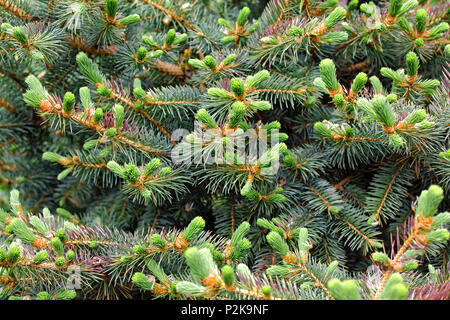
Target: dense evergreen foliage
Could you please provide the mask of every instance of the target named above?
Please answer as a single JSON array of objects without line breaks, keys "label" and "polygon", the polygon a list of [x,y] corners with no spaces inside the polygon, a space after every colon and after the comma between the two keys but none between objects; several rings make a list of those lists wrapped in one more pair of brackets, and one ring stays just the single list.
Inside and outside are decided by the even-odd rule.
[{"label": "dense evergreen foliage", "polygon": [[181,0],[0,0],[0,299],[74,299],[450,299],[449,269],[450,139],[450,2],[443,0],[340,1],[334,0]]}]

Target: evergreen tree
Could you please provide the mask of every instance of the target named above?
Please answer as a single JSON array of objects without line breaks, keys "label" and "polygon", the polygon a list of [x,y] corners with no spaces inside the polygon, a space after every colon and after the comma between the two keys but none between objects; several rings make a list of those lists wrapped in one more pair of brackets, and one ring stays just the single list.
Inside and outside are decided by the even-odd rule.
[{"label": "evergreen tree", "polygon": [[35,299],[39,300],[160,298],[195,299],[450,299],[449,271],[450,175],[450,52],[449,1],[397,0],[383,1],[291,0],[248,1],[108,0],[0,0],[0,299]]}]

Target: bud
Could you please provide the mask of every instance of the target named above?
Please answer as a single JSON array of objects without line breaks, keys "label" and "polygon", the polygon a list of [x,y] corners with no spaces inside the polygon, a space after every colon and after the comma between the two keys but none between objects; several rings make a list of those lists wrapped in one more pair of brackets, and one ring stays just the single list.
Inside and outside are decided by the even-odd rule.
[{"label": "bud", "polygon": [[139,47],[137,51],[136,52],[136,56],[137,60],[141,61],[145,59],[147,55],[147,49],[144,47]]},{"label": "bud", "polygon": [[15,40],[24,45],[27,45],[28,43],[28,37],[22,27],[14,27],[13,30],[13,34],[12,34]]},{"label": "bud", "polygon": [[139,22],[140,20],[140,16],[137,14],[133,14],[124,18],[119,21],[119,24],[124,25],[128,25]]},{"label": "bud", "polygon": [[150,243],[154,246],[160,249],[161,249],[165,248],[166,244],[166,241],[158,234],[153,234],[150,238]]},{"label": "bud", "polygon": [[388,103],[392,103],[396,101],[397,101],[398,97],[396,94],[391,94],[393,93],[389,94],[390,95],[386,96],[386,100]]},{"label": "bud", "polygon": [[11,29],[13,28],[11,24],[7,23],[2,23],[0,27],[1,31],[3,32],[7,32]]},{"label": "bud", "polygon": [[421,33],[425,31],[426,26],[428,18],[428,17],[427,13],[425,9],[418,9],[416,13],[416,26],[417,32]]},{"label": "bud", "polygon": [[146,177],[149,176],[155,172],[161,165],[161,160],[157,158],[154,158],[149,162],[145,168],[144,173]]},{"label": "bud", "polygon": [[173,170],[169,167],[165,167],[161,169],[159,173],[159,177],[162,178],[169,176],[172,171]]},{"label": "bud", "polygon": [[358,6],[359,2],[359,0],[352,0],[348,3],[347,8],[348,12],[356,10]]},{"label": "bud", "polygon": [[266,298],[267,296],[267,298],[271,296],[272,291],[270,287],[271,286],[266,285],[261,288],[261,292],[263,293]]},{"label": "bud", "polygon": [[328,277],[335,271],[339,264],[339,262],[337,261],[332,261],[327,268],[325,273],[326,277]]},{"label": "bud", "polygon": [[66,263],[66,259],[63,257],[59,257],[55,259],[54,264],[59,267],[63,267]]},{"label": "bud", "polygon": [[427,115],[426,111],[423,109],[417,109],[419,110],[415,110],[408,115],[404,120],[406,124],[411,124],[409,125],[415,124],[421,122],[426,119]]},{"label": "bud", "polygon": [[376,262],[386,265],[388,265],[390,261],[389,257],[384,253],[382,252],[374,252],[372,255],[372,259]]},{"label": "bud", "polygon": [[70,250],[66,253],[66,260],[69,262],[73,261],[75,259],[75,255],[74,251]]},{"label": "bud", "polygon": [[245,8],[242,8],[238,16],[237,20],[237,24],[240,26],[244,26],[246,21],[247,21],[248,17],[250,13],[250,9],[247,7],[243,7]]},{"label": "bud", "polygon": [[327,128],[325,124],[321,122],[316,122],[314,125],[314,130],[320,135],[326,137],[330,137],[331,135],[331,130],[328,128]]},{"label": "bud", "polygon": [[116,0],[106,0],[104,4],[104,10],[110,18],[114,18],[118,10],[118,1]]},{"label": "bud", "polygon": [[67,239],[66,232],[67,231],[63,228],[61,228],[57,230],[55,236],[57,237],[63,242]]},{"label": "bud", "polygon": [[176,33],[174,29],[170,29],[167,34],[165,39],[165,43],[168,45],[172,45],[175,39],[176,35]]},{"label": "bud", "polygon": [[236,246],[239,241],[243,239],[243,238],[248,232],[250,228],[250,224],[248,222],[244,222],[239,225],[239,226],[235,231],[231,239],[230,245],[234,247],[235,246]]},{"label": "bud", "polygon": [[62,256],[64,255],[64,251],[63,244],[59,238],[55,237],[53,238],[52,238],[50,242],[54,250],[58,256]]},{"label": "bud", "polygon": [[142,38],[141,38],[144,44],[149,45],[147,46],[154,48],[152,47],[156,47],[158,46],[156,42],[150,37],[148,36],[142,36]]},{"label": "bud", "polygon": [[218,88],[211,88],[207,90],[209,96],[217,98],[222,98],[226,99],[231,97],[230,96],[228,92],[226,90]]},{"label": "bud", "polygon": [[409,76],[413,76],[417,75],[418,70],[419,66],[419,61],[417,55],[413,52],[409,52],[406,56],[406,71]]},{"label": "bud", "polygon": [[97,89],[97,93],[101,96],[107,97],[111,96],[112,91],[108,88],[105,86],[99,86]]},{"label": "bud", "polygon": [[373,99],[372,100],[372,106],[378,120],[383,124],[388,127],[392,127],[397,121],[397,117],[394,110],[386,100],[386,97],[385,97],[381,95],[375,95]]},{"label": "bud", "polygon": [[94,113],[93,115],[93,119],[96,124],[100,123],[100,121],[102,121],[104,117],[104,114],[102,109],[100,108],[96,108]]},{"label": "bud", "polygon": [[56,211],[56,213],[66,219],[71,220],[73,217],[73,215],[68,211],[62,208],[57,208]]},{"label": "bud", "polygon": [[383,67],[380,70],[381,75],[390,79],[394,81],[395,82],[402,82],[402,78],[399,73],[389,68]]},{"label": "bud", "polygon": [[412,10],[418,6],[418,1],[416,0],[406,0],[408,1],[404,2],[398,14],[398,15],[402,15]]},{"label": "bud", "polygon": [[336,77],[336,71],[334,62],[330,59],[325,59],[321,61],[319,66],[320,70],[321,78],[325,84],[327,89],[335,91],[339,89],[339,84]]},{"label": "bud", "polygon": [[287,199],[281,194],[272,194],[267,198],[268,202],[275,203],[280,203],[285,201]]},{"label": "bud", "polygon": [[252,276],[252,274],[250,270],[246,264],[241,263],[239,264],[238,264],[236,268],[236,272],[242,277],[247,278],[251,278]]},{"label": "bud", "polygon": [[424,40],[421,38],[417,38],[415,41],[415,45],[417,48],[421,48],[424,44]]},{"label": "bud", "polygon": [[392,18],[393,17],[397,16],[402,6],[403,0],[391,0],[389,8],[389,14]]},{"label": "bud", "polygon": [[221,39],[222,43],[226,44],[234,41],[234,37],[232,36],[226,36]]},{"label": "bud", "polygon": [[399,135],[398,134],[394,134],[389,137],[389,143],[392,147],[397,148],[401,147],[405,142],[405,139]]},{"label": "bud", "polygon": [[185,240],[190,242],[191,241],[195,239],[203,230],[205,226],[205,222],[203,218],[199,216],[198,216],[193,219],[185,229],[183,233],[183,236]]},{"label": "bud", "polygon": [[109,128],[106,132],[106,136],[109,138],[114,138],[117,134],[117,129],[115,128]]},{"label": "bud", "polygon": [[26,243],[30,244],[34,241],[36,237],[35,236],[27,226],[24,221],[23,221],[19,218],[13,218],[9,224],[9,226],[12,232],[23,241]]},{"label": "bud", "polygon": [[40,264],[46,261],[47,261],[48,257],[48,252],[46,250],[42,250],[35,254],[35,255],[33,259],[34,264]]},{"label": "bud", "polygon": [[266,274],[270,276],[278,276],[282,277],[286,276],[290,273],[289,268],[283,266],[279,266],[275,265],[276,266],[272,266],[267,269],[266,270]]},{"label": "bud", "polygon": [[336,106],[340,108],[344,106],[345,102],[345,100],[342,94],[336,94],[333,98],[333,102],[334,102]]},{"label": "bud", "polygon": [[176,284],[176,292],[187,296],[199,297],[204,295],[204,292],[202,291],[202,287],[198,285],[191,282],[185,281],[181,281]]},{"label": "bud", "polygon": [[271,104],[267,101],[257,101],[249,104],[249,106],[252,110],[263,111],[270,110],[271,108]]},{"label": "bud", "polygon": [[229,121],[228,124],[230,128],[235,128],[242,120],[245,115],[246,111],[246,107],[245,104],[239,101],[237,101],[233,103]]},{"label": "bud", "polygon": [[430,217],[434,215],[437,211],[439,205],[444,197],[443,189],[437,185],[431,185],[428,190],[423,190],[420,195],[418,199],[418,204],[416,210],[416,214],[420,214],[426,217]]},{"label": "bud", "polygon": [[107,168],[114,173],[120,176],[122,178],[124,173],[122,167],[120,165],[113,161],[109,161],[107,164]]},{"label": "bud", "polygon": [[446,224],[450,223],[450,213],[448,212],[443,212],[433,217],[432,227],[437,227],[446,225]]},{"label": "bud", "polygon": [[36,300],[51,300],[51,297],[48,292],[42,291],[43,292],[39,292],[36,296]]},{"label": "bud", "polygon": [[222,278],[226,286],[230,286],[233,285],[235,277],[234,271],[232,267],[228,265],[226,265],[222,267],[221,272]]},{"label": "bud", "polygon": [[449,24],[446,22],[441,22],[440,24],[430,29],[428,33],[430,38],[434,40],[440,38],[445,31],[446,33],[449,29]]},{"label": "bud", "polygon": [[226,27],[224,28],[231,29],[231,24],[230,26],[229,22],[222,18],[219,18],[217,22],[218,22],[219,26]]},{"label": "bud", "polygon": [[41,159],[56,163],[60,161],[63,157],[61,155],[51,152],[44,152]]},{"label": "bud", "polygon": [[209,114],[206,110],[202,108],[197,111],[196,119],[199,121],[204,125],[212,129],[217,127],[217,125],[215,121]]},{"label": "bud", "polygon": [[325,27],[326,25],[327,29],[331,29],[335,27],[340,21],[344,19],[347,13],[347,12],[344,8],[340,7],[337,7],[331,12],[325,20]]},{"label": "bud", "polygon": [[234,61],[235,61],[236,57],[236,54],[231,54],[229,55],[224,59],[222,63],[224,67],[225,66],[226,66],[230,64]]},{"label": "bud", "polygon": [[448,240],[450,236],[450,234],[448,230],[446,229],[438,229],[428,233],[426,240],[429,242],[433,243],[434,242],[446,243]]},{"label": "bud", "polygon": [[138,272],[134,274],[132,278],[132,283],[139,287],[140,288],[146,290],[152,290],[154,286],[154,282],[151,282],[146,275],[140,272]]},{"label": "bud", "polygon": [[128,182],[132,183],[136,183],[138,180],[141,174],[140,170],[136,166],[132,164],[129,164],[125,166],[123,170],[123,176]]},{"label": "bud", "polygon": [[203,61],[206,66],[211,70],[215,70],[217,66],[217,63],[215,58],[209,55],[205,56],[205,57]]},{"label": "bud", "polygon": [[360,300],[361,298],[359,291],[358,285],[357,281],[353,280],[347,280],[341,281],[335,278],[328,282],[327,286],[332,296],[337,300]]},{"label": "bud", "polygon": [[415,260],[407,260],[403,262],[402,267],[402,271],[412,271],[417,269],[418,267],[418,262]]},{"label": "bud", "polygon": [[368,79],[367,75],[363,72],[360,72],[355,78],[352,85],[352,91],[356,93],[360,92],[365,86],[366,82],[367,84]]},{"label": "bud", "polygon": [[303,34],[304,33],[302,28],[295,26],[294,26],[290,28],[288,32],[291,36],[301,37]]},{"label": "bud", "polygon": [[285,256],[288,252],[289,248],[287,244],[278,233],[271,231],[266,237],[271,247],[283,256]]},{"label": "bud", "polygon": [[[198,59],[190,59],[189,58],[188,63],[191,67],[200,68],[202,69],[206,67],[206,66],[204,62]],[[211,89],[215,89],[217,88],[213,88]]]},{"label": "bud", "polygon": [[244,94],[245,90],[244,82],[239,78],[233,78],[232,80],[231,78],[230,84],[232,92],[237,96],[241,96]]},{"label": "bud", "polygon": [[399,273],[394,273],[389,277],[381,294],[380,297],[383,300],[406,300],[408,296],[408,289],[406,285],[404,284],[403,279]]},{"label": "bud", "polygon": [[6,259],[10,264],[13,264],[19,260],[22,254],[21,250],[15,245],[11,245],[7,254]]},{"label": "bud", "polygon": [[248,76],[246,79],[246,83],[248,88],[256,87],[257,86],[264,81],[270,78],[270,73],[266,70],[262,70],[252,76]]},{"label": "bud", "polygon": [[133,253],[139,255],[146,255],[148,253],[147,248],[143,245],[135,245],[132,250]]},{"label": "bud", "polygon": [[177,36],[176,37],[173,43],[173,45],[176,45],[181,43],[185,41],[186,41],[186,40],[188,36],[188,35],[184,33],[182,34],[181,34]]},{"label": "bud", "polygon": [[242,196],[246,196],[252,189],[252,181],[248,180],[247,180],[244,186],[241,190],[241,194]]},{"label": "bud", "polygon": [[76,291],[74,290],[66,290],[64,289],[60,291],[54,296],[54,300],[71,300],[75,298],[76,296]]}]

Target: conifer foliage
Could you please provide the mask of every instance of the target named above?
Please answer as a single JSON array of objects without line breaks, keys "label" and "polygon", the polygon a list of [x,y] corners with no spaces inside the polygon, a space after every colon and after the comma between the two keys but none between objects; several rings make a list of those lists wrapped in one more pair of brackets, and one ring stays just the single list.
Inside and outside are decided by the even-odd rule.
[{"label": "conifer foliage", "polygon": [[198,1],[158,0],[0,0],[0,299],[43,300],[94,299],[301,299],[360,300],[449,299],[450,147],[450,2],[438,0],[343,1],[331,0],[202,0]]}]

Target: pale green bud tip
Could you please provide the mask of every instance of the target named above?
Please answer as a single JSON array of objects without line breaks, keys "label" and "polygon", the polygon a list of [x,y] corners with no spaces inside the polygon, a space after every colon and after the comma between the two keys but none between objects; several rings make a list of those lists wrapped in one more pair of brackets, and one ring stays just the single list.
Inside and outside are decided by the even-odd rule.
[{"label": "pale green bud tip", "polygon": [[191,221],[185,230],[183,234],[184,239],[187,241],[191,241],[199,235],[203,230],[205,226],[205,221],[202,217],[198,216]]},{"label": "pale green bud tip", "polygon": [[328,128],[327,128],[325,124],[321,122],[316,122],[314,125],[314,130],[319,134],[322,136],[326,137],[330,137],[331,135],[331,130]]},{"label": "pale green bud tip", "polygon": [[132,278],[132,283],[144,290],[152,290],[153,288],[154,283],[149,280],[146,275],[140,272],[138,272],[134,274]]},{"label": "pale green bud tip", "polygon": [[405,118],[405,122],[408,124],[415,124],[420,122],[426,119],[427,115],[426,111],[423,109],[417,109],[419,110],[415,110],[411,113]]},{"label": "pale green bud tip", "polygon": [[232,267],[228,265],[224,265],[226,266],[222,267],[221,272],[222,278],[225,284],[228,286],[232,285],[234,281],[235,277],[234,271]]},{"label": "pale green bud tip", "polygon": [[406,56],[406,70],[408,75],[412,76],[416,75],[419,67],[419,61],[417,55],[413,52],[409,52]]},{"label": "pale green bud tip", "polygon": [[421,214],[425,217],[433,216],[436,212],[441,201],[443,200],[444,196],[443,190],[440,186],[436,185],[431,185],[428,190],[424,190],[421,194],[418,199],[418,205],[416,209],[416,214]]},{"label": "pale green bud tip", "polygon": [[240,12],[237,20],[237,24],[240,26],[244,26],[244,25],[247,20],[250,13],[250,9],[247,7],[243,7]]},{"label": "pale green bud tip", "polygon": [[123,175],[126,180],[132,183],[136,183],[141,174],[140,170],[136,166],[132,164],[129,164],[125,166],[123,171]]},{"label": "pale green bud tip", "polygon": [[139,22],[140,20],[140,16],[137,14],[132,14],[134,15],[130,15],[120,20],[119,23],[123,25],[128,25]]},{"label": "pale green bud tip", "polygon": [[337,82],[335,65],[333,61],[330,59],[325,59],[321,61],[319,65],[321,77],[327,88],[327,89],[332,90],[338,90],[339,88],[339,83]]},{"label": "pale green bud tip", "polygon": [[267,297],[270,297],[272,292],[271,288],[269,287],[271,286],[266,285],[261,288],[261,292]]},{"label": "pale green bud tip", "polygon": [[226,66],[232,63],[236,58],[236,54],[231,54],[227,56],[223,61],[223,65]]},{"label": "pale green bud tip", "polygon": [[116,136],[117,134],[117,129],[115,128],[109,128],[106,133],[106,135],[108,138],[112,138]]},{"label": "pale green bud tip", "polygon": [[197,111],[197,120],[201,122],[203,124],[210,128],[216,128],[216,123],[214,120],[205,109],[201,109]]},{"label": "pale green bud tip", "polygon": [[352,85],[352,91],[356,93],[357,93],[363,89],[368,80],[367,74],[363,73],[365,72],[360,72],[356,77]]},{"label": "pale green bud tip", "polygon": [[174,42],[176,35],[176,31],[174,29],[170,29],[167,34],[165,39],[165,43],[168,45],[170,45]]},{"label": "pale green bud tip", "polygon": [[381,252],[374,252],[372,255],[372,259],[376,262],[383,264],[389,264],[389,258],[385,253]]},{"label": "pale green bud tip", "polygon": [[75,98],[74,94],[70,92],[66,92],[63,98],[63,109],[68,112],[69,110],[70,112],[73,108],[75,103]]},{"label": "pale green bud tip", "polygon": [[52,152],[44,152],[42,156],[43,160],[46,160],[52,162],[59,162],[61,158],[64,158],[60,155]]},{"label": "pale green bud tip", "polygon": [[27,44],[28,42],[28,38],[23,28],[21,27],[14,27],[13,30],[13,36],[16,40],[22,44]]},{"label": "pale green bud tip", "polygon": [[207,57],[206,55],[203,61],[206,66],[210,69],[213,70],[217,67],[217,63],[215,58],[209,55]]},{"label": "pale green bud tip", "polygon": [[329,29],[330,29],[336,26],[340,21],[344,19],[347,13],[347,12],[344,8],[340,7],[338,7],[334,9],[326,19],[325,22],[325,26]]},{"label": "pale green bud tip", "polygon": [[283,256],[287,254],[289,248],[288,247],[287,243],[284,241],[279,233],[272,231],[266,236],[266,237],[271,247]]},{"label": "pale green bud tip", "polygon": [[158,248],[163,249],[166,245],[166,241],[164,239],[163,240],[159,234],[153,234],[150,239],[150,243],[154,246]]},{"label": "pale green bud tip", "polygon": [[233,78],[232,80],[231,78],[230,84],[232,92],[237,96],[242,96],[245,90],[244,82],[239,78]]}]

